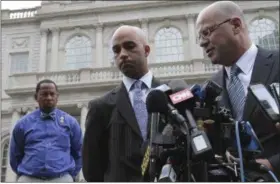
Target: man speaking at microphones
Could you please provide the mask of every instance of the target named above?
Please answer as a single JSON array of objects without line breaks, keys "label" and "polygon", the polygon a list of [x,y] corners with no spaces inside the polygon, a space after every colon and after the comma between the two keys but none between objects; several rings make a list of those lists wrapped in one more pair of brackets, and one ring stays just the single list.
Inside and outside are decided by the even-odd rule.
[{"label": "man speaking at microphones", "polygon": [[199,36],[199,43],[213,64],[218,64],[224,66],[213,78],[214,81],[223,87],[222,100],[220,105],[231,109],[234,119],[240,121],[244,120],[250,122],[259,139],[263,146],[264,150],[263,157],[257,161],[267,166],[280,176],[280,166],[279,162],[280,146],[280,136],[274,124],[264,114],[261,110],[258,104],[248,92],[248,87],[252,84],[261,83],[267,86],[274,82],[279,84],[279,51],[274,51],[265,49],[258,45],[256,45],[250,40],[248,26],[246,23],[244,15],[240,7],[231,1],[219,1],[212,4],[202,10],[198,16],[196,24],[197,32]]},{"label": "man speaking at microphones", "polygon": [[114,33],[112,39],[112,49],[114,53],[114,58],[117,66],[124,76],[121,84],[117,87],[103,96],[89,102],[89,110],[86,121],[86,128],[83,146],[83,173],[86,181],[91,182],[120,182],[141,181],[141,163],[143,159],[142,147],[148,136],[148,115],[145,102],[145,97],[150,88],[153,88],[159,85],[159,81],[156,80],[151,72],[148,68],[148,63],[147,59],[150,53],[150,48],[143,32],[140,28],[129,26],[120,26]]}]

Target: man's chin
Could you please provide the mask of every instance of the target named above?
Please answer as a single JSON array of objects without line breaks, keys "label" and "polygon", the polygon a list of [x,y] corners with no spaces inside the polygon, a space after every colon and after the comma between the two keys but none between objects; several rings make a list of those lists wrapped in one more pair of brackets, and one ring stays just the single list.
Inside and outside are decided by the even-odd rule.
[{"label": "man's chin", "polygon": [[134,69],[125,69],[127,70],[122,70],[122,72],[125,76],[133,79],[137,79],[136,72]]}]

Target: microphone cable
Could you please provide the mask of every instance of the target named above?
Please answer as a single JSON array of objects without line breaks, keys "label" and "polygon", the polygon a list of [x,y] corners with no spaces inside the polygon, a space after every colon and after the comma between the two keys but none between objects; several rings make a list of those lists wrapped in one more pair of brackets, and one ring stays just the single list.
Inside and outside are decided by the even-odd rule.
[{"label": "microphone cable", "polygon": [[239,131],[239,121],[236,121],[235,126],[235,132],[236,136],[237,148],[239,157],[240,171],[240,176],[241,182],[245,182],[244,175],[244,168],[243,161],[242,157],[243,158],[241,145]]}]

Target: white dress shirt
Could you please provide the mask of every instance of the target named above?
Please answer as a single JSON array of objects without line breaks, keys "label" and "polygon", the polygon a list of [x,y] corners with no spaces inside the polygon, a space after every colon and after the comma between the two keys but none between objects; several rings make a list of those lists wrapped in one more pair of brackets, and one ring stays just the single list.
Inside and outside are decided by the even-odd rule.
[{"label": "white dress shirt", "polygon": [[[141,80],[147,87],[148,88],[142,89],[142,93],[144,94],[143,97],[143,102],[146,102],[147,93],[148,93],[150,88],[151,88],[152,83],[153,75],[151,71],[149,71],[149,72],[145,74],[142,78],[138,79]],[[132,89],[131,91],[132,84],[133,85],[136,80],[137,79],[133,79],[126,76],[123,76],[123,82],[129,95],[130,101],[133,107],[134,103],[133,105],[133,97],[134,93]]]},{"label": "white dress shirt", "polygon": [[[255,46],[257,45],[252,44],[250,48],[240,57],[236,63],[236,65],[240,68],[242,72],[239,73],[238,76],[244,88],[245,94],[245,96],[247,96],[248,90],[248,88],[250,84],[253,68],[257,54],[258,50],[259,49]],[[225,68],[227,75],[226,82],[227,86],[227,90],[228,88],[229,83],[231,66],[229,67],[225,67]]]}]

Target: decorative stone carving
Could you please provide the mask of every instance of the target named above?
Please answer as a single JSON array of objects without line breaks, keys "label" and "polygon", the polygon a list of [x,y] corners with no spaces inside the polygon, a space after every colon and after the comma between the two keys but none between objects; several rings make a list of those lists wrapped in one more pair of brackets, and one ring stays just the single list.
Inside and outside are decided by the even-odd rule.
[{"label": "decorative stone carving", "polygon": [[265,12],[264,9],[259,9],[258,12],[259,16],[261,17],[265,16]]},{"label": "decorative stone carving", "polygon": [[45,28],[41,28],[40,31],[41,36],[43,36],[49,33],[51,31],[49,29]]},{"label": "decorative stone carving", "polygon": [[76,34],[80,33],[81,28],[79,27],[75,27],[74,31],[75,31]]},{"label": "decorative stone carving", "polygon": [[98,23],[95,25],[96,31],[101,32],[103,28],[103,24],[102,23]]},{"label": "decorative stone carving", "polygon": [[170,19],[164,19],[163,22],[164,22],[164,26],[168,28],[172,25],[171,24]]},{"label": "decorative stone carving", "polygon": [[12,49],[21,49],[28,48],[29,46],[30,38],[28,37],[21,37],[19,38],[13,38],[12,41]]},{"label": "decorative stone carving", "polygon": [[59,32],[60,28],[56,27],[52,27],[54,28],[50,28],[50,29],[52,33],[57,32]]},{"label": "decorative stone carving", "polygon": [[185,15],[185,17],[186,19],[191,18],[192,18],[196,19],[197,15],[198,14],[192,13],[190,14]]},{"label": "decorative stone carving", "polygon": [[149,20],[146,18],[142,18],[137,20],[142,24],[148,24]]}]

